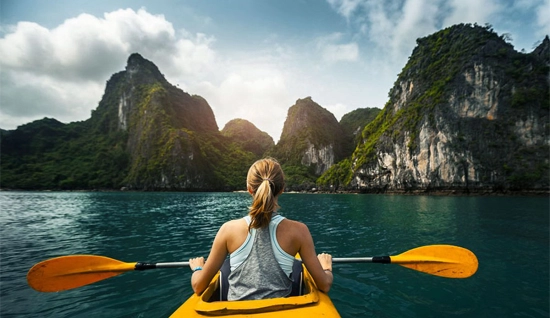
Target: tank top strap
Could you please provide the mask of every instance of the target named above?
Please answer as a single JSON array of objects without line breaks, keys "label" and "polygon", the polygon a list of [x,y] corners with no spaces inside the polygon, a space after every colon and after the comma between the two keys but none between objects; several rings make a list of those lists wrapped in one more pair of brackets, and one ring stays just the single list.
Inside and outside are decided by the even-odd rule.
[{"label": "tank top strap", "polygon": [[274,226],[274,227],[278,226],[278,225],[281,221],[285,219],[286,218],[278,214],[275,215],[273,215],[270,224],[270,226]]}]

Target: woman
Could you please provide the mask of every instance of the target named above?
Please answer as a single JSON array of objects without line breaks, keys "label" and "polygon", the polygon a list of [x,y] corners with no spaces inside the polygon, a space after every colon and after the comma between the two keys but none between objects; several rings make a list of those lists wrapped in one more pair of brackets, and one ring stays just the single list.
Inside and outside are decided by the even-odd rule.
[{"label": "woman", "polygon": [[285,297],[290,294],[292,285],[291,274],[294,257],[298,252],[320,291],[328,292],[332,284],[332,256],[324,253],[316,256],[313,240],[308,228],[305,224],[287,219],[277,214],[278,204],[278,197],[284,190],[284,174],[278,162],[270,158],[257,160],[250,168],[247,177],[247,190],[253,197],[253,202],[248,215],[244,218],[229,221],[222,225],[215,237],[207,263],[203,257],[190,259],[189,264],[192,270],[191,284],[195,294],[202,294],[214,276],[220,269],[228,254],[230,255],[231,272],[229,276],[229,285],[228,300],[263,299],[268,298]]}]

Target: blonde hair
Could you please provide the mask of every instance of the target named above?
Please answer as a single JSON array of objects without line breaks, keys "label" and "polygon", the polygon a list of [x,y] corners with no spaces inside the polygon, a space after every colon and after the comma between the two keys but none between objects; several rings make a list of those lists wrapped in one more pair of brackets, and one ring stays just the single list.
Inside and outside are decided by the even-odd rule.
[{"label": "blonde hair", "polygon": [[279,163],[274,158],[265,158],[255,162],[250,168],[247,175],[247,187],[253,197],[253,202],[249,209],[249,214],[251,218],[251,222],[248,228],[262,228],[268,225],[271,220],[272,214],[279,206],[277,203],[277,196],[283,192],[285,184],[283,171]]}]

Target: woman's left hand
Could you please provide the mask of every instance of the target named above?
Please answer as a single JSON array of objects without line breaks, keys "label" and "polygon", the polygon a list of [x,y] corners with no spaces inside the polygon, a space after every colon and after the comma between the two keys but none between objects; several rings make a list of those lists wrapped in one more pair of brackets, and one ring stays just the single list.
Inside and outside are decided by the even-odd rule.
[{"label": "woman's left hand", "polygon": [[327,270],[332,272],[332,254],[322,253],[317,256],[321,265],[324,270]]},{"label": "woman's left hand", "polygon": [[192,270],[193,270],[198,267],[204,267],[205,261],[204,262],[204,257],[196,257],[198,258],[193,258],[189,260],[189,265],[191,269]]}]

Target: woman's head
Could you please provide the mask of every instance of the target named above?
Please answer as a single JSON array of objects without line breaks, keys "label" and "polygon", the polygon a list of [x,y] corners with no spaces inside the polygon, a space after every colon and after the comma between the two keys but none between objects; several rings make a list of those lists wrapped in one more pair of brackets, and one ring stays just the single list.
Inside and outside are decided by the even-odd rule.
[{"label": "woman's head", "polygon": [[261,228],[267,226],[270,222],[272,213],[279,207],[277,203],[277,197],[283,192],[285,184],[284,181],[284,174],[280,165],[275,159],[270,158],[266,158],[256,161],[250,168],[247,177],[247,188],[253,197],[253,202],[249,213],[252,220],[249,228]]}]

